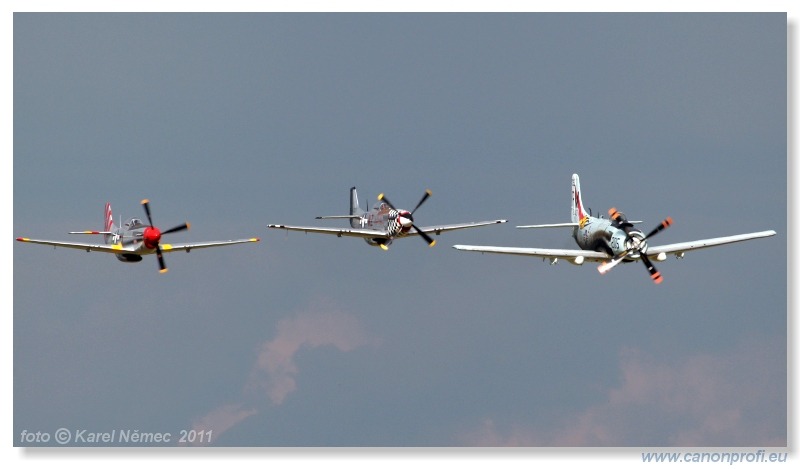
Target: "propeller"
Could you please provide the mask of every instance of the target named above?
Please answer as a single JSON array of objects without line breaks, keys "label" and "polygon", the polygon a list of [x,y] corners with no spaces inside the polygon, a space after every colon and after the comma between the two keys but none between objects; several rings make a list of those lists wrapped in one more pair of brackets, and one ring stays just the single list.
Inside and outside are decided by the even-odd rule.
[{"label": "propeller", "polygon": [[186,223],[179,225],[162,232],[158,228],[153,225],[148,198],[140,201],[144,208],[149,224],[143,231],[141,241],[143,242],[144,246],[150,249],[155,249],[159,265],[159,272],[164,274],[168,270],[165,264],[160,246],[160,240],[162,235],[190,229],[190,225]]},{"label": "propeller", "polygon": [[646,247],[646,241],[653,236],[659,233],[671,225],[673,222],[671,216],[665,219],[645,236],[641,238],[637,236],[631,236],[631,232],[633,225],[625,216],[615,208],[611,208],[608,212],[611,218],[628,234],[628,238],[631,242],[626,249],[616,255],[609,261],[604,263],[598,267],[598,271],[602,274],[606,273],[621,262],[626,257],[633,252],[638,252],[642,261],[654,283],[659,284],[663,281],[663,277],[650,260],[644,251]]},{"label": "propeller", "polygon": [[[401,216],[409,220],[411,225],[417,232],[427,243],[430,247],[434,246],[436,242],[429,235],[418,228],[414,223],[413,214],[432,194],[431,190],[426,190],[425,193],[412,211],[402,214]],[[400,212],[385,196],[383,193],[378,195],[378,200],[385,202],[388,206],[397,211]]]}]

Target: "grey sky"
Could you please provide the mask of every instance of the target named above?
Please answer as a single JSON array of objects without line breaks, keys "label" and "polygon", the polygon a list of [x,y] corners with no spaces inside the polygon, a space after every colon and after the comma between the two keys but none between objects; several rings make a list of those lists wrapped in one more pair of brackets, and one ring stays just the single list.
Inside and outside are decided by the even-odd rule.
[{"label": "grey sky", "polygon": [[[786,14],[15,14],[14,19],[14,235],[68,240],[67,231],[100,228],[103,204],[110,201],[117,220],[143,215],[139,200],[149,197],[155,223],[165,228],[189,219],[193,229],[171,241],[262,237],[260,244],[165,255],[170,272],[159,276],[155,257],[128,266],[107,255],[14,243],[14,446],[23,430],[52,432],[61,427],[101,432],[122,429],[178,434],[181,429],[214,429],[213,446],[785,446],[787,442],[787,277]],[[550,265],[533,259],[456,252],[453,243],[573,248],[568,230],[515,230],[513,225],[568,221],[571,173],[580,173],[585,203],[598,214],[615,205],[647,228],[669,215],[676,223],[658,237],[658,244],[773,229],[777,237],[698,252],[658,265],[666,281],[654,287],[641,265],[624,265],[602,278],[592,266]],[[509,224],[443,234],[432,249],[416,238],[396,241],[386,253],[359,240],[266,230],[268,223],[317,224],[314,216],[346,213],[349,186],[371,205],[382,191],[397,205],[412,208],[428,187],[434,195],[415,216],[419,225],[508,218]]]}]

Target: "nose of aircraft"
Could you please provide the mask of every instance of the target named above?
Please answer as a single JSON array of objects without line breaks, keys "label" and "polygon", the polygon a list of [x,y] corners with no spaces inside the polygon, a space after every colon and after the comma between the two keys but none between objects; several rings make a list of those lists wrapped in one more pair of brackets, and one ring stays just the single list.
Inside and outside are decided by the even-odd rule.
[{"label": "nose of aircraft", "polygon": [[410,228],[413,224],[413,217],[410,212],[406,211],[403,211],[398,214],[398,218],[397,219],[400,224],[405,228]]},{"label": "nose of aircraft", "polygon": [[[414,225],[413,214],[431,195],[431,191],[427,189],[422,198],[414,209],[410,212],[406,210],[398,211],[397,221],[403,227],[403,231],[406,231],[413,227],[425,242],[431,247],[435,245],[435,241],[427,234],[425,232],[420,230]],[[383,201],[391,208],[397,210],[385,197],[382,192],[378,197],[378,201]]]},{"label": "nose of aircraft", "polygon": [[637,251],[640,253],[646,253],[647,247],[647,243],[646,239],[641,231],[636,230],[630,232],[627,240],[626,241],[626,250],[632,250]]},{"label": "nose of aircraft", "polygon": [[161,236],[161,231],[157,228],[152,226],[145,229],[143,233],[143,242],[146,247],[150,249],[154,249],[158,246]]}]

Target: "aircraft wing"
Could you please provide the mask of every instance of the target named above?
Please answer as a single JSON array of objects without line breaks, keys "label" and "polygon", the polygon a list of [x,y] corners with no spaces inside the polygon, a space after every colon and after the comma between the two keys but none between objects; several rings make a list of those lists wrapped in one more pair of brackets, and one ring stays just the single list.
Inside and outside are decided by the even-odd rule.
[{"label": "aircraft wing", "polygon": [[533,225],[529,225],[515,226],[519,229],[538,228],[555,228],[570,227],[575,228],[573,227],[578,227],[581,225],[578,223],[573,223],[570,222],[566,223],[544,224]]},{"label": "aircraft wing", "polygon": [[121,245],[84,243],[64,242],[60,241],[40,240],[21,237],[16,239],[17,241],[29,243],[48,245],[56,247],[84,250],[88,252],[92,251],[112,253],[136,252],[135,246],[130,246],[126,247]]},{"label": "aircraft wing", "polygon": [[284,229],[290,231],[299,231],[309,233],[313,233],[335,235],[339,237],[345,236],[349,237],[370,238],[383,238],[388,236],[386,232],[379,230],[366,229],[348,228],[311,227],[307,226],[298,226],[274,224],[270,224],[267,228],[280,229]]},{"label": "aircraft wing", "polygon": [[197,249],[224,246],[238,244],[255,242],[259,242],[260,238],[249,238],[247,239],[242,239],[222,241],[203,242],[179,244],[167,243],[161,243],[160,246],[163,252],[179,251],[182,250],[188,252],[191,250]]},{"label": "aircraft wing", "polygon": [[[66,248],[84,250],[88,252],[93,251],[118,254],[122,253],[147,254],[151,252],[141,252],[141,243],[136,243],[128,246],[124,246],[120,244],[102,244],[80,243],[32,239],[21,237],[16,240],[22,242],[47,245]],[[163,252],[176,251],[183,250],[187,252],[193,249],[221,246],[252,242],[258,242],[260,238],[250,238],[237,240],[206,242],[181,244],[161,243],[160,246]]]},{"label": "aircraft wing", "polygon": [[554,261],[554,260],[563,259],[575,264],[581,264],[585,261],[600,262],[611,259],[606,253],[588,250],[556,249],[525,248],[517,247],[476,246],[467,245],[455,245],[454,248],[458,250],[497,254],[503,254],[540,257]]},{"label": "aircraft wing", "polygon": [[[467,223],[432,226],[420,227],[419,230],[426,233],[439,235],[443,232],[455,230],[503,223],[507,223],[507,220],[491,220],[489,221],[473,222]],[[419,233],[414,230],[410,230],[406,235],[418,235]]]},{"label": "aircraft wing", "polygon": [[655,257],[661,254],[672,254],[681,255],[688,251],[706,248],[754,239],[773,236],[777,233],[772,230],[743,234],[731,236],[714,238],[673,244],[658,246],[652,246],[648,248],[647,253],[648,257]]}]

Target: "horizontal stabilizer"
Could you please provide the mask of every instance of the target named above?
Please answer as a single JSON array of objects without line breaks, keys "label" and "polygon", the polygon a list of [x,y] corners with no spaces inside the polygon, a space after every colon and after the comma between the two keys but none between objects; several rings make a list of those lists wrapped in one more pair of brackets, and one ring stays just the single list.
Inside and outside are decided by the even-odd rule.
[{"label": "horizontal stabilizer", "polygon": [[111,235],[115,234],[114,232],[110,231],[94,231],[88,230],[86,231],[76,231],[68,232],[68,234],[84,234],[103,235]]}]

